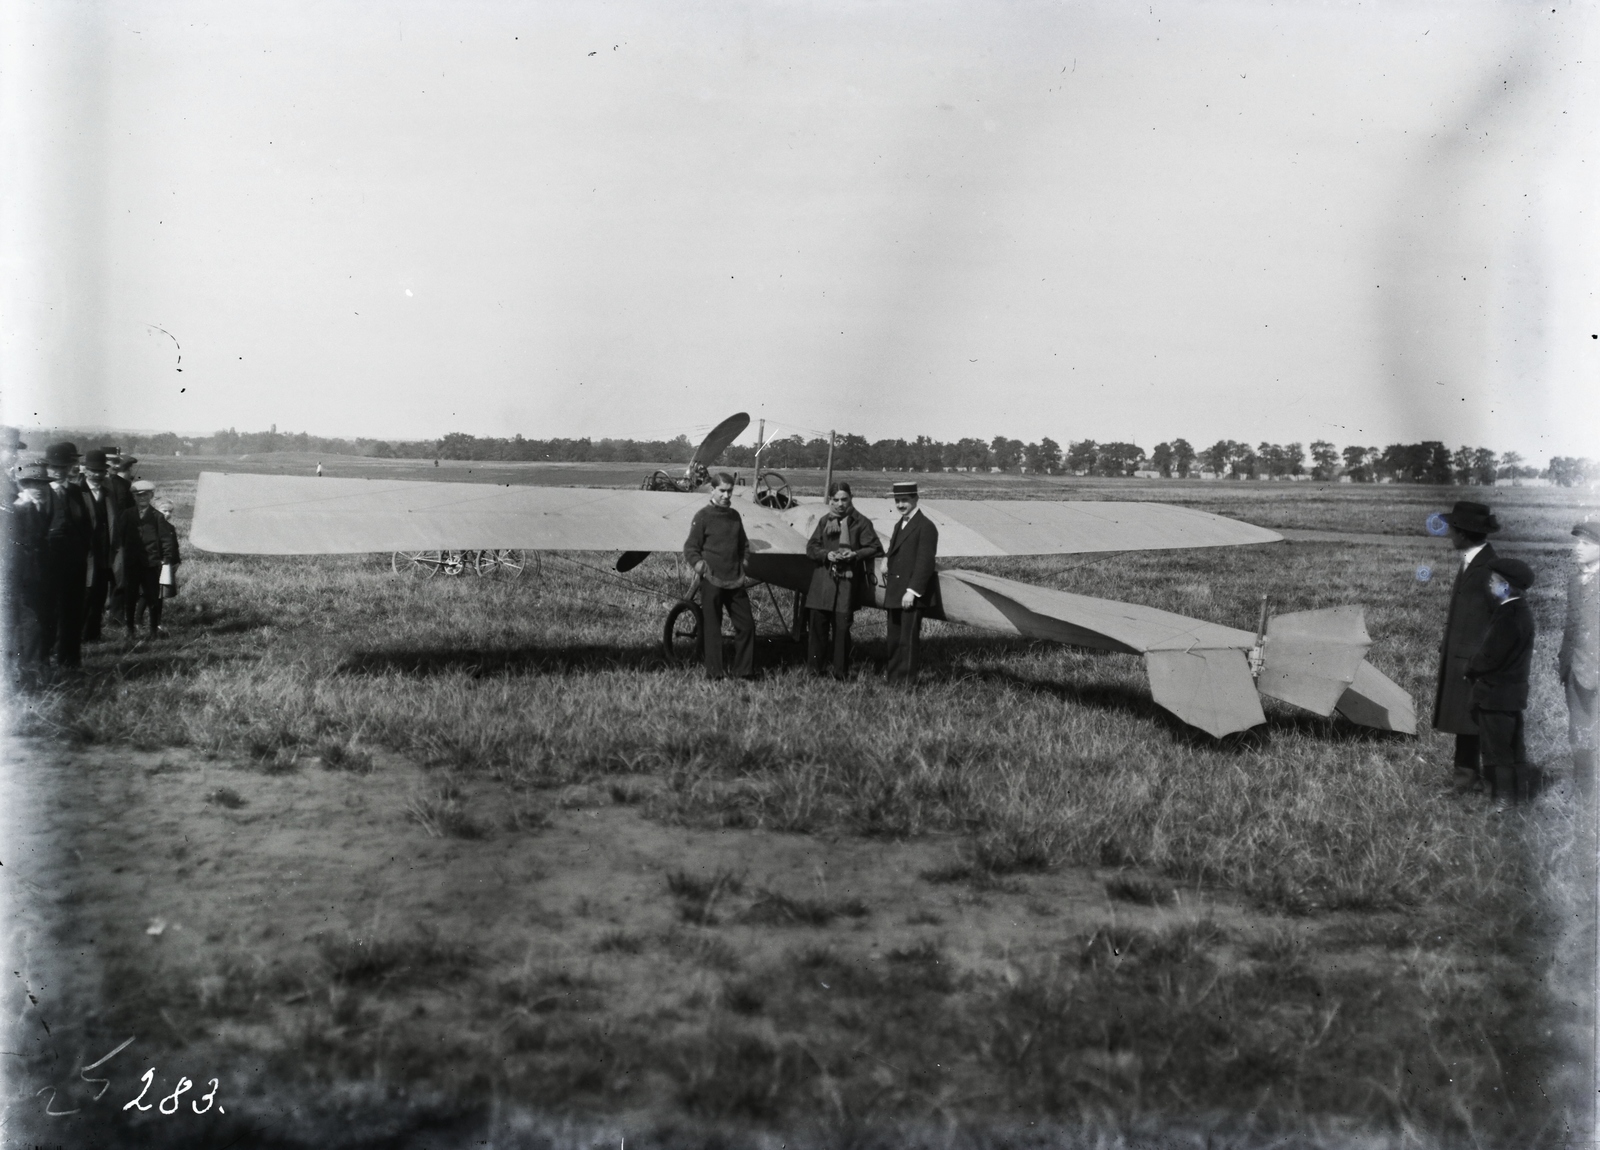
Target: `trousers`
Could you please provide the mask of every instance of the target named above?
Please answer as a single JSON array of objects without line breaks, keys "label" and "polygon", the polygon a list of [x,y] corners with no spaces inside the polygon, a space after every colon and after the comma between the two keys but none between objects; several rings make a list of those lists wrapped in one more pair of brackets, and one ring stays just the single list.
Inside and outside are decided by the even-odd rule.
[{"label": "trousers", "polygon": [[702,580],[701,590],[703,660],[707,678],[715,680],[724,677],[724,667],[721,632],[722,615],[725,607],[734,625],[735,643],[733,674],[736,678],[749,679],[754,677],[754,620],[747,592],[744,588],[721,588]]},{"label": "trousers", "polygon": [[922,613],[920,608],[887,610],[887,657],[885,673],[888,682],[910,685],[915,684],[920,668],[920,628]]},{"label": "trousers", "polygon": [[829,671],[829,648],[831,647],[831,673],[836,678],[843,679],[848,677],[851,648],[852,613],[810,609],[808,613],[808,650],[810,670],[819,677]]}]

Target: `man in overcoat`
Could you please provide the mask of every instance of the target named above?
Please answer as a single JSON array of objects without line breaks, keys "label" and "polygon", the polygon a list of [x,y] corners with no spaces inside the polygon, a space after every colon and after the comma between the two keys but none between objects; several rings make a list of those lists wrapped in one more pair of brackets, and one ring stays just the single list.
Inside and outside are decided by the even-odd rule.
[{"label": "man in overcoat", "polygon": [[83,635],[84,641],[100,641],[109,589],[120,580],[113,568],[121,564],[120,533],[120,516],[124,513],[111,486],[106,449],[92,448],[85,454],[83,469],[85,502],[91,513],[91,537]]},{"label": "man in overcoat", "polygon": [[72,671],[80,667],[92,529],[92,514],[86,502],[86,490],[72,475],[80,455],[73,443],[63,441],[46,447],[45,460],[52,496],[51,517],[46,536],[46,592],[54,601],[45,621],[45,645],[54,652],[57,668]]},{"label": "man in overcoat", "polygon": [[146,480],[138,480],[132,486],[137,505],[136,513],[120,516],[121,584],[121,599],[127,638],[135,639],[140,599],[149,607],[149,636],[153,639],[161,637],[162,599],[161,574],[163,566],[175,569],[181,561],[176,531],[169,521],[153,507],[154,484]]},{"label": "man in overcoat", "polygon": [[1574,792],[1585,805],[1586,814],[1594,795],[1597,737],[1600,732],[1600,644],[1600,519],[1588,518],[1574,526],[1573,568],[1567,583],[1566,616],[1557,664],[1569,711],[1569,740],[1573,763]]},{"label": "man in overcoat", "polygon": [[1465,673],[1471,684],[1471,714],[1479,730],[1483,769],[1497,811],[1506,811],[1521,798],[1530,797],[1523,717],[1529,695],[1529,678],[1536,633],[1535,620],[1524,595],[1534,581],[1534,572],[1524,561],[1501,556],[1490,563],[1487,595],[1494,608],[1483,643],[1468,661]]},{"label": "man in overcoat", "polygon": [[1435,729],[1455,735],[1454,782],[1458,789],[1469,790],[1491,786],[1493,781],[1480,778],[1479,729],[1471,714],[1471,687],[1466,677],[1467,663],[1483,644],[1495,603],[1488,594],[1489,568],[1496,556],[1486,537],[1498,531],[1501,525],[1485,504],[1459,500],[1444,518],[1459,563],[1452,587],[1445,632],[1441,644],[1433,723]]},{"label": "man in overcoat", "polygon": [[805,604],[808,614],[809,664],[814,675],[828,674],[828,647],[832,647],[831,675],[838,680],[848,678],[850,653],[850,633],[853,609],[869,601],[868,580],[871,562],[884,552],[871,521],[853,507],[853,495],[848,483],[839,482],[830,494],[830,512],[819,520],[808,542],[807,555],[815,565]]},{"label": "man in overcoat", "polygon": [[891,683],[914,684],[920,669],[920,628],[923,615],[939,612],[938,579],[935,563],[938,539],[937,527],[918,509],[918,490],[916,482],[895,482],[892,493],[896,509],[900,514],[892,533],[887,553],[887,574],[885,604],[888,616],[886,678]]},{"label": "man in overcoat", "polygon": [[53,497],[45,465],[39,461],[21,463],[16,473],[17,493],[5,517],[6,534],[4,563],[9,622],[8,653],[15,653],[20,684],[25,690],[42,684],[48,670],[49,649],[45,641],[48,612],[54,608],[55,597],[47,593],[47,566],[46,539],[53,507]]},{"label": "man in overcoat", "polygon": [[733,621],[735,632],[735,659],[733,675],[741,680],[754,678],[754,620],[747,592],[744,565],[750,546],[739,514],[731,505],[734,480],[727,472],[719,472],[714,478],[709,504],[695,513],[684,548],[684,557],[700,577],[703,656],[707,679],[717,680],[724,676],[721,623],[724,607]]}]

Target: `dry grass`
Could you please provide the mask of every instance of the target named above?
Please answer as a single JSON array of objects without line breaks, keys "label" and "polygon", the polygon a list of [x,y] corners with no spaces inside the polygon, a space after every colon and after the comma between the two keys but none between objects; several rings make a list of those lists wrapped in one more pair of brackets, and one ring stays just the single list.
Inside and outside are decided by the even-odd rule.
[{"label": "dry grass", "polygon": [[[1055,952],[989,973],[958,968],[937,936],[940,915],[914,911],[928,938],[878,957],[805,943],[805,930],[895,916],[851,896],[803,895],[753,885],[740,870],[664,873],[661,890],[681,922],[665,935],[613,924],[587,942],[593,962],[678,964],[686,989],[656,1015],[615,1013],[616,982],[531,958],[513,979],[467,944],[422,933],[322,943],[310,963],[279,953],[215,970],[226,989],[190,1009],[197,1027],[215,1005],[263,1027],[297,1027],[290,1070],[321,1084],[382,1080],[463,1100],[552,1100],[588,1119],[647,1103],[664,1117],[657,1144],[674,1145],[671,1129],[786,1130],[800,1143],[921,1137],[913,1123],[932,1113],[994,1146],[1011,1120],[1127,1146],[1145,1129],[1193,1130],[1222,1146],[1280,1137],[1325,1146],[1358,1129],[1394,1145],[1550,1144],[1559,1107],[1540,1087],[1568,1049],[1546,1024],[1556,1005],[1546,984],[1561,920],[1576,913],[1573,818],[1554,793],[1534,816],[1487,827],[1481,812],[1447,794],[1445,741],[1383,736],[1271,706],[1266,728],[1219,744],[1183,728],[1150,703],[1140,662],[929,627],[927,680],[914,694],[889,690],[870,673],[842,686],[808,679],[792,646],[763,643],[764,680],[743,691],[707,686],[695,671],[665,666],[655,647],[673,564],[654,556],[623,586],[551,557],[541,577],[514,584],[396,578],[376,559],[271,560],[194,557],[162,643],[91,648],[87,684],[9,703],[11,728],[77,745],[188,748],[283,773],[311,760],[383,789],[388,754],[428,765],[427,783],[405,804],[418,832],[488,851],[503,837],[543,831],[574,788],[690,831],[741,828],[907,841],[954,835],[954,859],[926,876],[976,899],[1024,896],[1028,877],[1066,867],[1117,868],[1101,881],[1120,912],[1173,914],[1172,922],[1064,931]],[[1439,554],[1421,538],[1413,549],[1307,545],[1207,553],[989,562],[985,568],[1077,592],[1109,594],[1248,628],[1264,591],[1281,611],[1365,601],[1376,664],[1414,695],[1425,718],[1448,580],[1418,583],[1413,571]],[[1401,532],[1452,492],[1200,484],[1161,493],[1272,525]],[[1533,757],[1555,767],[1564,760],[1564,712],[1548,663],[1560,605],[1559,555],[1533,552],[1541,646],[1530,716]],[[1227,891],[1307,924],[1262,940],[1180,908],[1195,890]],[[1533,536],[1575,513],[1566,492],[1518,496]],[[795,940],[775,956],[747,958],[730,933],[756,926]],[[400,1025],[402,1010],[437,1010],[444,985],[459,1019],[448,1028]],[[857,630],[869,662],[881,646],[882,620],[864,616]],[[287,992],[324,1005],[291,1021],[276,1006]],[[1146,488],[1104,483],[1082,494],[1147,498]],[[1330,967],[1319,948],[1385,959]],[[931,477],[946,486],[992,486],[985,477]],[[234,812],[245,800],[216,791],[212,803]]]}]

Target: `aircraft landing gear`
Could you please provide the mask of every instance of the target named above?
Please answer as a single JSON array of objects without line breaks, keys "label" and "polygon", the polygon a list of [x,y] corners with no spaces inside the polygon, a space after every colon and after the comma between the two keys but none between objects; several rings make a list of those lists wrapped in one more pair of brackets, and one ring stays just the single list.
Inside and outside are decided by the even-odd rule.
[{"label": "aircraft landing gear", "polygon": [[701,606],[698,599],[679,600],[669,611],[663,629],[663,650],[668,662],[685,665],[697,662],[702,658],[701,627]]}]

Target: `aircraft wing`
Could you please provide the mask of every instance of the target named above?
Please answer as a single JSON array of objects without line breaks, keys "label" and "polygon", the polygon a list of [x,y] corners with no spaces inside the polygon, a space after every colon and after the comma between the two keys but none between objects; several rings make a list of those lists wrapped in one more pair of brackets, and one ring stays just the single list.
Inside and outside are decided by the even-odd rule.
[{"label": "aircraft wing", "polygon": [[1410,734],[1415,733],[1415,713],[1411,697],[1364,659],[1370,643],[1360,607],[1341,607],[1279,615],[1268,621],[1259,675],[1252,675],[1246,653],[1256,645],[1255,633],[1198,620],[1150,607],[1088,597],[956,568],[939,572],[943,616],[948,620],[995,631],[1085,647],[1144,655],[1154,701],[1187,723],[1218,737],[1265,722],[1259,696],[1273,697],[1327,717],[1336,710],[1358,724]]},{"label": "aircraft wing", "polygon": [[[942,558],[1063,554],[1229,546],[1283,541],[1278,533],[1225,517],[1168,503],[1028,500],[978,501],[925,499],[918,506],[939,529],[938,555]],[[871,520],[886,546],[898,516],[891,501],[883,499],[857,499],[854,506]],[[796,530],[808,539],[818,517],[827,511],[823,504],[799,505],[785,513]]]},{"label": "aircraft wing", "polygon": [[[201,473],[190,539],[197,549],[224,553],[292,555],[459,549],[611,550],[680,551],[694,514],[708,502],[703,493],[325,478],[248,474]],[[780,513],[750,503],[738,507],[754,554],[804,554],[807,536],[797,534]]]}]

